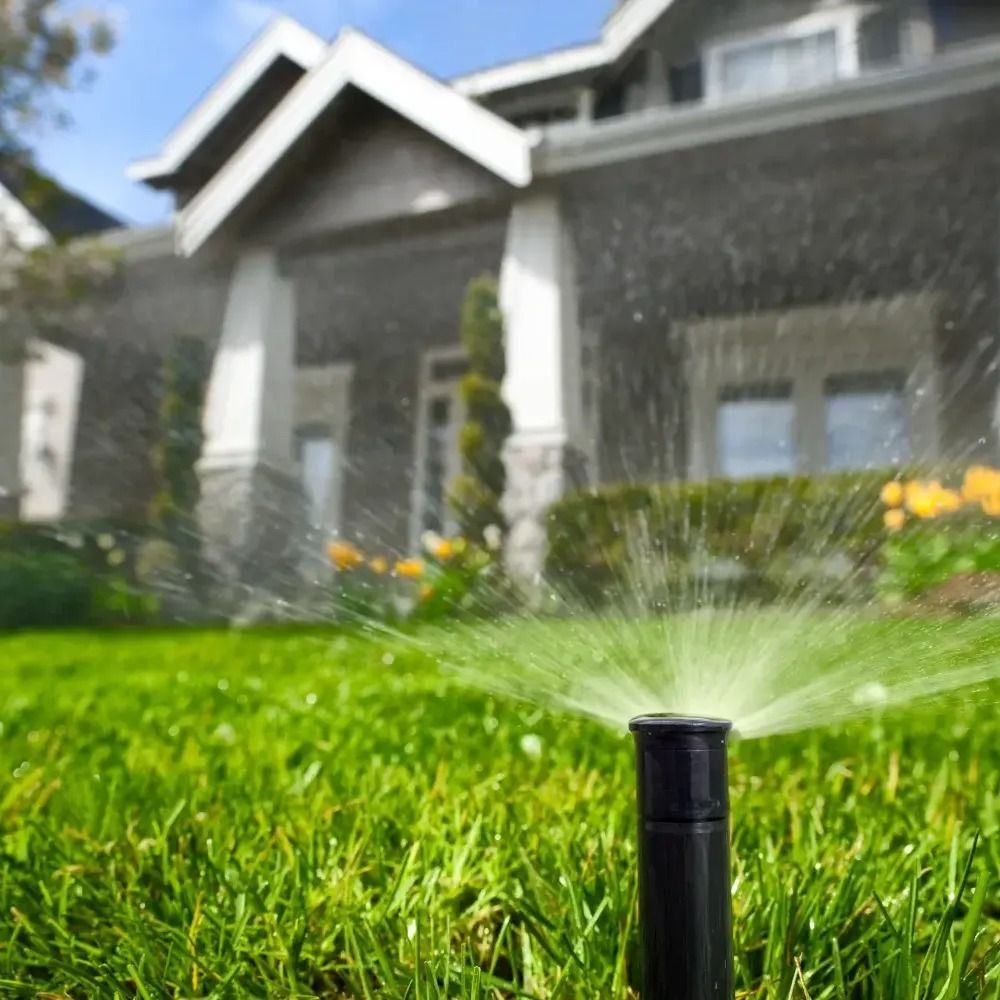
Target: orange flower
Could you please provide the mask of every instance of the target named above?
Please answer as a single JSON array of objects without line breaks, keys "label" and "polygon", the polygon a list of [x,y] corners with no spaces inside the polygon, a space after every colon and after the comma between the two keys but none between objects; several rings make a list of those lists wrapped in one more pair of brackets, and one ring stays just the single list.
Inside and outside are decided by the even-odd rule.
[{"label": "orange flower", "polygon": [[425,570],[423,561],[417,558],[411,558],[409,559],[399,560],[395,565],[395,574],[399,577],[403,579],[417,580],[423,577]]},{"label": "orange flower", "polygon": [[890,481],[885,484],[882,489],[880,494],[883,504],[891,508],[897,508],[902,506],[904,499],[904,492],[903,485],[897,481]]},{"label": "orange flower", "polygon": [[985,500],[996,501],[1000,496],[1000,471],[984,466],[971,466],[966,472],[962,488],[962,496],[967,502],[974,503]]},{"label": "orange flower", "polygon": [[897,532],[902,529],[906,522],[906,513],[901,509],[895,508],[885,512],[884,517],[884,522],[887,529],[892,532]]},{"label": "orange flower", "polygon": [[439,561],[446,561],[452,558],[456,554],[457,548],[456,544],[452,540],[442,538],[438,540],[433,550],[433,554]]},{"label": "orange flower", "polygon": [[328,557],[335,568],[341,571],[351,571],[364,564],[364,557],[358,548],[350,543],[341,541],[335,541],[330,543],[327,549]]},{"label": "orange flower", "polygon": [[387,560],[381,556],[373,558],[369,563],[369,568],[374,574],[380,576],[385,574],[389,568]]}]

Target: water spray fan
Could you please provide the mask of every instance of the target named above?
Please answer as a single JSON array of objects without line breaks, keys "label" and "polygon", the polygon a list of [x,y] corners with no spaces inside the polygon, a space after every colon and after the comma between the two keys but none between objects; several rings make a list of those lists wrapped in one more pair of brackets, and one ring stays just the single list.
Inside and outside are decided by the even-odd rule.
[{"label": "water spray fan", "polygon": [[629,724],[636,741],[639,844],[640,933],[643,961],[642,1000],[733,1000],[732,937],[727,740],[732,727],[728,721],[663,715],[637,717]]}]

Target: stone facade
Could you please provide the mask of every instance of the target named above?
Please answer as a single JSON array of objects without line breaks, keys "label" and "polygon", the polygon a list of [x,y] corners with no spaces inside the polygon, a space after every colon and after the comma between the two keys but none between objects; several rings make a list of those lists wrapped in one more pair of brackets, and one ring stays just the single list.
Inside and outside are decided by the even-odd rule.
[{"label": "stone facade", "polygon": [[[1000,212],[996,180],[1000,163],[1000,92],[990,92],[680,151],[563,177],[557,191],[574,249],[580,326],[598,335],[599,467],[603,482],[684,476],[689,468],[688,417],[694,385],[685,376],[688,331],[763,313],[890,301],[923,293],[935,300],[934,347],[940,377],[942,449],[950,456],[995,457],[996,342],[1000,317]],[[281,265],[297,293],[296,353],[298,366],[353,365],[342,532],[366,546],[401,552],[411,547],[420,357],[429,349],[457,346],[461,301],[470,278],[500,271],[511,204],[492,201],[292,246],[282,252]],[[161,354],[173,335],[198,333],[214,344],[222,323],[231,265],[159,258],[132,263],[91,328],[70,339],[86,363],[71,507],[72,515],[141,518],[148,507]],[[584,478],[574,449],[527,439],[508,451],[512,565],[532,573],[544,540],[543,507]],[[206,478],[206,497],[260,487],[270,508],[285,505],[288,484],[259,470],[249,478]],[[282,545],[249,517],[248,523],[219,524],[220,535],[268,552],[279,576],[288,564]]]},{"label": "stone facade", "polygon": [[210,583],[216,600],[220,606],[238,611],[266,596],[275,600],[295,598],[302,588],[300,573],[305,519],[301,490],[297,480],[279,471],[258,464],[246,469],[233,468],[203,471],[201,477],[201,498],[198,515],[203,537],[203,554],[212,574]]},{"label": "stone facade", "polygon": [[546,510],[569,491],[584,487],[588,482],[585,462],[578,450],[563,442],[539,442],[513,441],[506,447],[504,456],[507,475],[507,488],[503,508],[508,524],[506,563],[513,577],[530,584],[538,583],[546,545]]},{"label": "stone facade", "polygon": [[582,323],[600,335],[600,468],[604,480],[681,477],[688,465],[686,434],[687,395],[699,387],[684,385],[684,325],[716,317],[736,318],[770,311],[887,299],[919,293],[939,297],[935,347],[941,376],[943,450],[947,456],[996,456],[993,422],[1000,299],[1000,207],[996,180],[1000,163],[1000,92],[991,92],[686,150],[581,173],[565,180],[563,197],[578,250]]}]

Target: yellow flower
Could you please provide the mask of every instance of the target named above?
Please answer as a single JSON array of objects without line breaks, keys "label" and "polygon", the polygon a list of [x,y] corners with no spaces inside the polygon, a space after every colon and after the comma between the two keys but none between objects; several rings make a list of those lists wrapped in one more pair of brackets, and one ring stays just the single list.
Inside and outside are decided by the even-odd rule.
[{"label": "yellow flower", "polygon": [[397,561],[395,568],[395,574],[400,578],[413,580],[420,579],[424,574],[425,567],[423,561],[417,558],[412,558]]},{"label": "yellow flower", "polygon": [[981,508],[984,513],[991,517],[1000,517],[1000,494],[988,497],[984,497],[981,501]]},{"label": "yellow flower", "polygon": [[425,602],[431,599],[435,595],[435,590],[433,586],[429,584],[425,584],[420,587],[419,596],[421,601]]},{"label": "yellow flower", "polygon": [[456,553],[457,548],[454,542],[450,540],[441,538],[437,542],[432,553],[439,561],[446,561],[452,558]]},{"label": "yellow flower", "polygon": [[932,519],[944,514],[953,513],[961,508],[963,504],[962,496],[956,491],[944,488],[938,480],[926,482],[916,480],[906,484],[904,491],[906,506],[912,514],[923,519]]},{"label": "yellow flower", "polygon": [[369,567],[374,574],[380,576],[385,574],[388,570],[388,562],[384,557],[378,556],[370,561]]},{"label": "yellow flower", "polygon": [[902,484],[897,481],[890,481],[885,484],[882,489],[880,494],[883,504],[891,508],[897,508],[902,506],[904,499],[904,490]]},{"label": "yellow flower", "polygon": [[885,512],[884,517],[884,522],[887,529],[892,532],[896,532],[902,529],[906,522],[906,513],[901,509],[895,508]]},{"label": "yellow flower", "polygon": [[327,547],[327,554],[332,564],[340,571],[350,571],[362,566],[365,560],[363,555],[357,547],[348,542],[334,541]]},{"label": "yellow flower", "polygon": [[962,488],[962,496],[967,502],[974,503],[989,499],[1000,497],[1000,471],[984,466],[971,466],[966,472]]},{"label": "yellow flower", "polygon": [[936,493],[935,499],[938,513],[942,513],[947,514],[957,512],[963,505],[963,501],[962,497],[958,492],[948,489],[942,489]]}]

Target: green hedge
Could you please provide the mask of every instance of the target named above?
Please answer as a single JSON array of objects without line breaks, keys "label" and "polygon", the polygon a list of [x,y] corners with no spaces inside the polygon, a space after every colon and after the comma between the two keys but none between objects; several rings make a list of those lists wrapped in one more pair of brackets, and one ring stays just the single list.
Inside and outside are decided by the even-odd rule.
[{"label": "green hedge", "polygon": [[39,525],[16,522],[0,522],[0,630],[144,623],[156,617],[156,602],[137,585],[134,574],[135,556],[149,530],[107,522],[81,524]]},{"label": "green hedge", "polygon": [[818,585],[820,578],[829,578],[836,563],[852,574],[851,585],[855,588],[859,574],[851,572],[870,563],[885,536],[879,491],[891,474],[882,471],[814,477],[789,477],[755,480],[662,484],[627,484],[568,495],[549,510],[546,576],[561,594],[594,603],[620,599],[651,586],[650,578],[672,589],[671,600],[712,578],[706,567],[729,568],[715,574],[715,586],[766,598],[795,589]]}]

